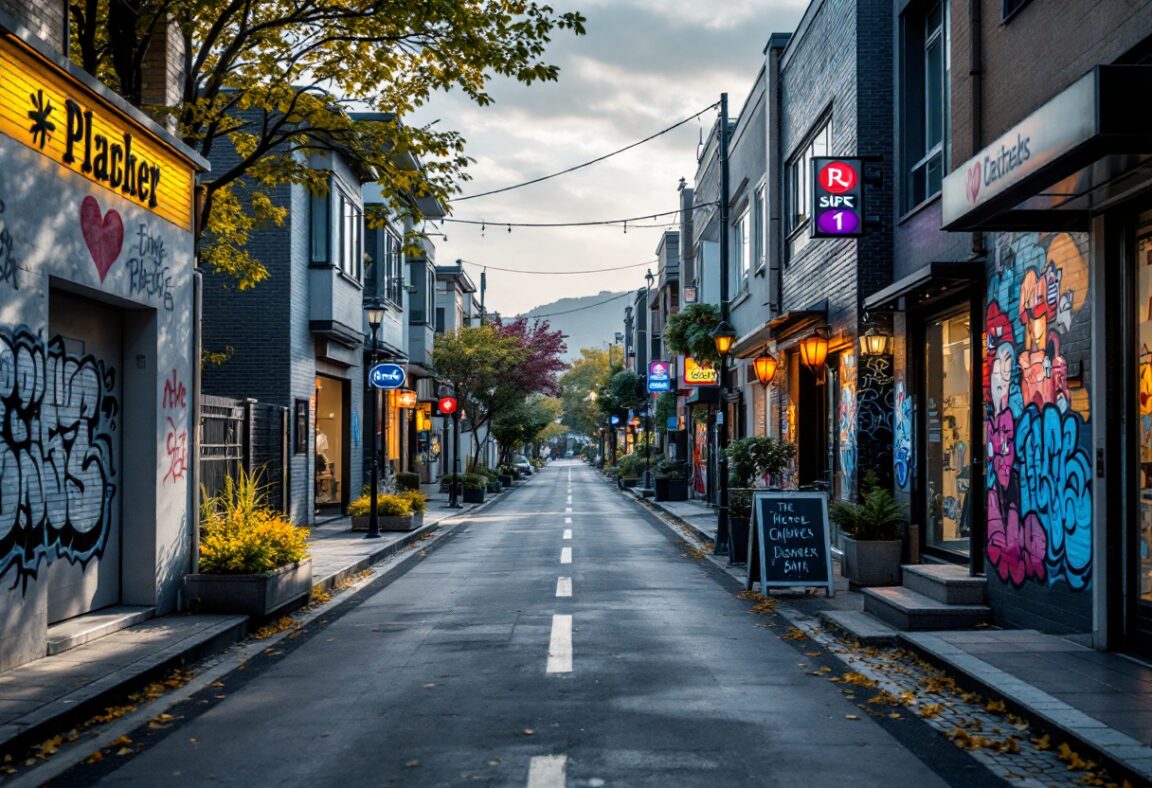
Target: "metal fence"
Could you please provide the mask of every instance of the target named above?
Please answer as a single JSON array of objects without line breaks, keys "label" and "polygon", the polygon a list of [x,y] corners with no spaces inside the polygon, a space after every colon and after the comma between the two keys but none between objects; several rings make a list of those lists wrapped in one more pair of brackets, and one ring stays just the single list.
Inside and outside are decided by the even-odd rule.
[{"label": "metal fence", "polygon": [[287,408],[255,401],[205,395],[201,398],[200,432],[200,482],[209,497],[222,492],[227,478],[238,479],[241,467],[250,473],[258,472],[269,502],[283,511],[288,510],[288,435],[289,425]]}]

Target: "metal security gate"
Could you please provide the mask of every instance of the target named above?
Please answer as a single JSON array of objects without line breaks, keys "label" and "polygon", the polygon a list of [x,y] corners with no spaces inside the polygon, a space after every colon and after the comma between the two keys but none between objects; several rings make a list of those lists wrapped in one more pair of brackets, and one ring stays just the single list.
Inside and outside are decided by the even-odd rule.
[{"label": "metal security gate", "polygon": [[201,404],[201,444],[200,459],[201,483],[209,497],[222,492],[227,478],[238,479],[241,467],[250,473],[258,473],[268,503],[282,511],[288,511],[289,414],[285,407],[244,400],[204,395]]}]

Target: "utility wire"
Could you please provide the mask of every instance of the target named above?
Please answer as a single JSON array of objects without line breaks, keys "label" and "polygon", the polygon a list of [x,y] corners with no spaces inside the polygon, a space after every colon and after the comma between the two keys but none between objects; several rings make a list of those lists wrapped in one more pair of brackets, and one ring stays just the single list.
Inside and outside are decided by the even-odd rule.
[{"label": "utility wire", "polygon": [[645,262],[608,268],[577,270],[551,271],[502,268],[468,260],[461,260],[462,263],[496,271],[538,275],[568,275],[598,273],[623,270],[658,264],[658,259]]},{"label": "utility wire", "polygon": [[452,198],[450,202],[458,202],[501,193],[521,188],[574,172],[600,162],[651,141],[671,131],[696,119],[701,115],[717,107],[720,102],[716,102],[694,114],[685,118],[670,126],[643,139],[599,157],[554,173],[516,184],[475,194]]},{"label": "utility wire", "polygon": [[634,297],[636,293],[629,291],[593,304],[573,309],[556,312],[540,314],[527,314],[524,316],[533,319],[558,316],[588,310],[630,296]]},{"label": "utility wire", "polygon": [[[568,222],[548,222],[536,223],[447,218],[436,220],[442,222],[480,226],[484,229],[489,223],[496,227],[507,227],[510,233],[512,227],[527,228],[549,228],[624,225],[626,231],[628,224],[681,214],[681,209],[624,218]],[[693,205],[690,210],[697,210],[718,205],[718,201]],[[663,228],[668,223],[654,225],[634,225],[640,229]]]}]

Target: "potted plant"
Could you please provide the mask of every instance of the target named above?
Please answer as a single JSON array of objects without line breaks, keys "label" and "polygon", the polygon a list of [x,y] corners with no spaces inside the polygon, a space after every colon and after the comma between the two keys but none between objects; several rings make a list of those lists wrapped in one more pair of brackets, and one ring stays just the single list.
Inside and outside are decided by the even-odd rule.
[{"label": "potted plant", "polygon": [[[410,531],[418,527],[415,522],[411,500],[405,495],[379,494],[376,500],[376,507],[379,530],[390,531]],[[363,496],[350,503],[348,511],[352,519],[352,531],[368,531],[370,517],[369,496]]]},{"label": "potted plant", "polygon": [[867,491],[863,494],[859,503],[838,501],[829,507],[829,519],[840,527],[843,534],[843,559],[841,565],[842,574],[848,579],[851,587],[891,585],[900,583],[901,527],[906,521],[907,507],[897,501],[889,491],[869,481]]},{"label": "potted plant", "polygon": [[399,472],[394,477],[397,490],[402,491],[406,491],[419,490],[420,482],[419,474],[414,472]]},{"label": "potted plant", "polygon": [[509,465],[505,464],[498,467],[500,483],[505,487],[511,488],[513,484],[515,476],[513,470]]},{"label": "potted plant", "polygon": [[656,501],[686,501],[688,497],[688,467],[687,463],[668,460],[662,460],[656,465],[654,485]]},{"label": "potted plant", "polygon": [[238,480],[227,478],[223,492],[216,496],[203,495],[200,516],[199,573],[185,576],[184,585],[188,609],[198,612],[241,613],[260,620],[293,606],[303,605],[310,599],[312,586],[312,562],[308,556],[307,529],[296,526],[267,504],[256,474],[247,474],[242,468]]},{"label": "potted plant", "polygon": [[730,536],[729,559],[731,563],[744,563],[748,560],[747,551],[749,536],[753,489],[745,488],[736,488],[729,491],[729,532]]},{"label": "potted plant", "polygon": [[399,494],[405,498],[409,501],[412,514],[413,529],[422,527],[424,523],[424,516],[427,509],[428,498],[418,490],[409,490]]},{"label": "potted plant", "polygon": [[642,465],[636,453],[633,453],[626,456],[619,461],[618,468],[618,482],[621,489],[630,489],[635,487],[639,484],[640,478],[640,469]]},{"label": "potted plant", "polygon": [[464,474],[463,481],[463,501],[466,503],[484,503],[486,499],[486,494],[487,480],[485,476],[475,473]]}]

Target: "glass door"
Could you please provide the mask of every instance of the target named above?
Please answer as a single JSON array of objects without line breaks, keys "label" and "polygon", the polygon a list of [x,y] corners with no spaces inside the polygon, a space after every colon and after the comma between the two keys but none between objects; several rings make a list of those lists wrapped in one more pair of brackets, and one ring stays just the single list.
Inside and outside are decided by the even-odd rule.
[{"label": "glass door", "polygon": [[1135,572],[1136,629],[1145,632],[1152,630],[1152,210],[1141,215],[1137,224],[1135,285],[1136,289],[1136,382],[1136,440],[1138,469],[1135,478],[1138,498],[1134,556]]},{"label": "glass door", "polygon": [[926,549],[967,557],[970,553],[971,517],[971,443],[972,437],[971,336],[969,311],[966,304],[962,310],[928,320],[925,329],[923,351],[922,382],[924,418],[922,521],[924,525],[924,545]]}]

